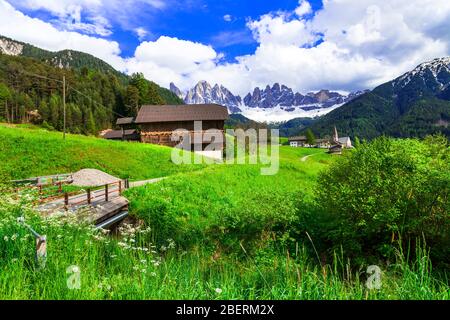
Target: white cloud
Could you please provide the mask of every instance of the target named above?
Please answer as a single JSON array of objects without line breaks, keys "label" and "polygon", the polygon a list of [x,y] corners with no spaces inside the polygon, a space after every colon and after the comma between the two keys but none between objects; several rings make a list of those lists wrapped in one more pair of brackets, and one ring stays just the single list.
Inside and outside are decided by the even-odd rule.
[{"label": "white cloud", "polygon": [[145,38],[149,33],[146,29],[142,27],[137,27],[139,28],[135,28],[134,31],[138,37],[141,41],[145,39]]},{"label": "white cloud", "polygon": [[[204,44],[164,36],[154,41],[142,42],[136,50],[134,58],[121,59],[118,43],[73,32],[58,30],[50,24],[24,15],[0,0],[0,33],[51,50],[70,48],[94,54],[120,69],[129,72],[143,72],[149,78],[164,86],[173,81],[182,89],[187,89],[200,80],[223,84],[233,92],[243,95],[257,86],[264,87],[275,82],[285,84],[300,92],[306,92],[323,88],[344,91],[371,88],[402,74],[424,61],[450,54],[450,0],[323,0],[323,9],[313,14],[308,1],[300,1],[298,7],[291,12],[270,13],[248,22],[247,27],[259,45],[254,53],[239,57],[232,63],[222,61],[223,54]],[[57,4],[46,4],[54,6],[53,11],[67,10]],[[140,1],[154,7],[158,6],[158,1]],[[67,1],[80,6],[81,1]],[[96,0],[84,0],[91,3],[94,8]],[[234,41],[235,37],[225,36]],[[21,28],[12,28],[15,24]],[[38,1],[42,3],[51,1]]]},{"label": "white cloud", "polygon": [[312,13],[312,8],[309,2],[305,0],[300,0],[299,2],[299,6],[296,8],[295,13],[300,17]]},{"label": "white cloud", "polygon": [[20,0],[10,1],[16,8],[31,10],[44,10],[56,17],[51,22],[61,30],[78,31],[88,34],[103,36],[108,36],[112,34],[112,22],[119,24],[123,28],[132,31],[137,28],[134,24],[136,18],[152,10],[161,10],[166,8],[168,1],[158,0],[129,0],[127,1],[117,0]]},{"label": "white cloud", "polygon": [[86,52],[96,56],[108,62],[118,69],[123,71],[125,68],[124,62],[120,57],[120,51],[119,44],[116,42],[85,35],[76,32],[64,31],[60,31],[50,24],[38,19],[31,18],[14,9],[10,4],[4,1],[0,0],[0,34],[17,40],[32,44],[44,49],[55,51],[66,49],[71,49]]},{"label": "white cloud", "polygon": [[233,18],[231,15],[227,14],[223,16],[224,21],[229,22],[231,22]]},{"label": "white cloud", "polygon": [[[442,56],[449,55],[450,1],[442,0],[403,0],[389,1],[367,0],[326,0],[323,9],[313,15],[308,1],[300,1],[297,9],[292,12],[279,12],[266,14],[255,20],[249,21],[247,25],[259,45],[254,53],[246,56],[238,57],[236,63],[219,63],[211,50],[211,55],[199,65],[190,64],[191,69],[180,68],[174,58],[172,63],[165,59],[164,65],[149,57],[140,61],[151,61],[154,65],[147,75],[166,86],[173,80],[184,90],[200,80],[223,84],[234,92],[244,95],[256,86],[264,87],[275,82],[283,83],[301,92],[306,92],[325,88],[344,91],[372,88],[413,68],[421,62]],[[164,72],[159,72],[158,66],[164,68]],[[315,45],[320,38],[320,45]],[[187,42],[179,47],[187,46]],[[147,50],[142,46],[141,51]]]}]

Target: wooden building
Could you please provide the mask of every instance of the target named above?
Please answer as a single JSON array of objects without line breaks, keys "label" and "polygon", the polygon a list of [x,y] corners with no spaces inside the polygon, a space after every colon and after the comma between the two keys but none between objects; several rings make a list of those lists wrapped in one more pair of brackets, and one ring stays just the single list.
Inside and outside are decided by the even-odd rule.
[{"label": "wooden building", "polygon": [[134,129],[122,129],[120,130],[111,130],[104,133],[103,138],[110,140],[114,140],[133,141],[140,141],[140,137],[138,132]]},{"label": "wooden building", "polygon": [[[175,130],[182,129],[189,131],[192,143],[194,142],[194,133],[201,137],[202,150],[209,144],[214,142],[213,136],[220,134],[224,140],[224,123],[228,116],[228,111],[226,107],[214,104],[203,104],[201,105],[150,105],[141,107],[136,118],[126,118],[118,119],[117,124],[123,128],[127,126],[138,126],[140,133],[140,138],[141,142],[161,145],[173,147],[179,144],[179,141],[173,141],[172,137]],[[195,128],[195,122],[201,122],[201,128]],[[208,133],[204,132],[208,130]]]},{"label": "wooden building", "polygon": [[298,136],[294,137],[290,137],[288,140],[291,147],[303,147],[307,145],[307,137],[305,136]]}]

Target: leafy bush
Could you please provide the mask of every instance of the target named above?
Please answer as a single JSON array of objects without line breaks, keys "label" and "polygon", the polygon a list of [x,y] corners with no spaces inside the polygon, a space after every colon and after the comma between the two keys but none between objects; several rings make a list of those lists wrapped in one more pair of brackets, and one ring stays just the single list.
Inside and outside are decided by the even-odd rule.
[{"label": "leafy bush", "polygon": [[433,136],[424,141],[414,140],[396,140],[383,137],[362,145],[355,151],[349,153],[334,163],[319,178],[319,192],[317,200],[328,223],[328,229],[324,231],[326,238],[334,248],[341,246],[349,253],[358,256],[375,254],[392,255],[393,241],[401,237],[404,244],[414,245],[416,239],[424,237],[431,248],[433,257],[440,262],[449,262],[450,208],[449,200],[450,184],[450,156],[447,138],[440,136]]}]

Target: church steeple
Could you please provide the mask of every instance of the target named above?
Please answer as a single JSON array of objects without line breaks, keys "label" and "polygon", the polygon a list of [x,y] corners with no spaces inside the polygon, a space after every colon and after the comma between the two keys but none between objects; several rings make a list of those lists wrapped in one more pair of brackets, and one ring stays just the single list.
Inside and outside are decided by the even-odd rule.
[{"label": "church steeple", "polygon": [[339,138],[336,126],[334,128],[334,142],[338,143],[339,142]]}]

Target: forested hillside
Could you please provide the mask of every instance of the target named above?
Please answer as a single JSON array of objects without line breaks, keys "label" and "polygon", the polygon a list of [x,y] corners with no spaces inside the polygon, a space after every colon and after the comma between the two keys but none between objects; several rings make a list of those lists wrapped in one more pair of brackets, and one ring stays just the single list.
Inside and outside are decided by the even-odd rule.
[{"label": "forested hillside", "polygon": [[41,124],[47,127],[62,131],[63,125],[63,74],[66,78],[66,126],[68,131],[73,133],[96,134],[101,130],[111,127],[117,117],[134,115],[139,107],[144,104],[183,104],[179,98],[168,90],[159,86],[153,82],[146,80],[142,74],[133,74],[131,77],[117,71],[105,62],[88,54],[69,50],[57,52],[51,52],[26,44],[0,37],[1,41],[8,41],[9,46],[17,50],[11,50],[8,55],[0,53],[0,122],[23,123],[29,122]]},{"label": "forested hillside", "polygon": [[424,137],[430,134],[441,133],[450,138],[450,58],[441,58],[420,65],[415,69],[392,81],[382,85],[322,117],[309,127],[318,135],[329,135],[335,125],[341,134],[371,139],[381,135],[387,135],[397,137]]}]

